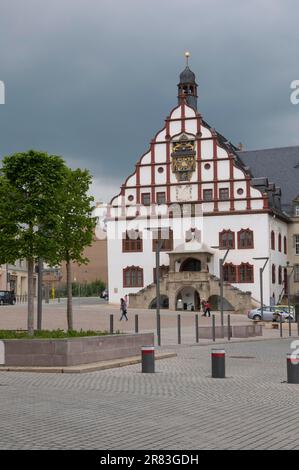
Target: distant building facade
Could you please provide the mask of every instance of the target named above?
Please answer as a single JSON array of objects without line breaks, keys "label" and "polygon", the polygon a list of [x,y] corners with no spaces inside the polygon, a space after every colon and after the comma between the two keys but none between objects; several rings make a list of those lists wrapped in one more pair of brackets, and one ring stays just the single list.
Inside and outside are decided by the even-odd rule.
[{"label": "distant building facade", "polygon": [[[107,255],[107,239],[98,239],[95,235],[91,246],[85,248],[83,256],[89,259],[88,264],[84,264],[80,265],[77,263],[72,263],[72,273],[73,281],[84,285],[90,283],[94,281],[99,280],[103,281],[107,286],[108,278]],[[66,281],[66,266],[64,262],[61,266],[61,274],[62,274],[60,282],[65,285]]]}]

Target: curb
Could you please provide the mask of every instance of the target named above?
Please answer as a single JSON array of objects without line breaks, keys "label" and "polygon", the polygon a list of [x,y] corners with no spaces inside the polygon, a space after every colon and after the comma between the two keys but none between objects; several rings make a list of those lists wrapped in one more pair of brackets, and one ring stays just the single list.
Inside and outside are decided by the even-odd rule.
[{"label": "curb", "polygon": [[[31,366],[33,367],[23,366],[0,366],[0,372],[25,372],[48,373],[84,373],[117,368],[136,364],[141,363],[141,357],[137,356],[132,356],[134,357],[108,361],[104,361],[95,363],[78,365],[74,366],[53,367]],[[160,360],[175,357],[178,355],[174,352],[166,352],[164,353],[158,353],[154,356],[156,360]]]}]

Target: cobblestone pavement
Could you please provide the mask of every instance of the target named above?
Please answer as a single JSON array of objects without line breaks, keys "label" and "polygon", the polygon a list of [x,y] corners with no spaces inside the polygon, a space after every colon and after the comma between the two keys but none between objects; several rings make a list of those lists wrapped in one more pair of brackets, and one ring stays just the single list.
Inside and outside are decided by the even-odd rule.
[{"label": "cobblestone pavement", "polygon": [[290,340],[283,339],[225,344],[228,377],[222,380],[210,378],[210,346],[177,346],[178,357],[156,362],[157,374],[140,374],[140,365],[84,374],[45,374],[0,372],[0,449],[7,449],[171,449],[175,450],[194,449],[299,449],[299,385],[286,384],[286,353],[290,351]]}]

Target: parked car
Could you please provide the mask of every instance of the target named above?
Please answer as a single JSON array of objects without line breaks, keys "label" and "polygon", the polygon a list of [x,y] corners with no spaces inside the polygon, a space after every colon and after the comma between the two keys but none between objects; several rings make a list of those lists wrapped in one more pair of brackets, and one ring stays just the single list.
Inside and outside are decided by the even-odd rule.
[{"label": "parked car", "polygon": [[248,318],[254,320],[273,321],[280,321],[280,317],[281,317],[283,322],[289,320],[289,316],[291,321],[294,321],[294,314],[290,313],[280,306],[267,306],[263,307],[263,319],[262,317],[261,308],[259,308],[253,309],[248,312]]},{"label": "parked car", "polygon": [[[280,311],[281,310],[282,310],[288,313],[289,312],[289,308],[288,305],[278,305],[274,306],[274,308]],[[295,318],[295,307],[292,305],[290,305],[290,312]]]},{"label": "parked car", "polygon": [[0,305],[8,304],[13,305],[16,303],[16,297],[14,293],[14,292],[2,290],[1,292],[0,290]]}]

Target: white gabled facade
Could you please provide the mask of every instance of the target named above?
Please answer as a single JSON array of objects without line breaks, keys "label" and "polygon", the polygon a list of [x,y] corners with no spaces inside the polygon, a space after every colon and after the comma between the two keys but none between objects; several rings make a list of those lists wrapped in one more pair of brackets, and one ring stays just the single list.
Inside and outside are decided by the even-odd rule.
[{"label": "white gabled facade", "polygon": [[[169,264],[168,252],[174,250],[185,242],[190,233],[211,250],[207,269],[209,273],[219,276],[219,259],[224,256],[227,247],[231,248],[226,259],[225,280],[244,291],[251,291],[253,299],[260,301],[259,270],[264,262],[253,258],[270,257],[264,273],[264,303],[269,303],[274,293],[276,302],[283,288],[278,270],[286,265],[287,255],[284,251],[284,241],[287,237],[287,219],[271,209],[269,194],[253,186],[251,174],[238,157],[235,148],[205,122],[196,109],[197,86],[194,75],[187,66],[180,77],[179,92],[179,103],[165,120],[165,125],[150,142],[150,148],[137,162],[135,170],[126,180],[119,193],[111,202],[107,222],[109,296],[110,302],[118,302],[125,294],[136,293],[154,281],[155,254],[152,241],[153,233],[149,228],[168,227],[173,231],[173,244],[169,243],[160,258],[162,274]],[[124,236],[130,238],[136,230],[140,236],[140,241],[123,241]],[[275,248],[271,250],[271,231],[275,237]],[[272,279],[273,264],[277,275]],[[281,236],[281,248],[277,245]],[[183,269],[178,264],[175,269]],[[214,248],[221,245],[222,249]]]}]

